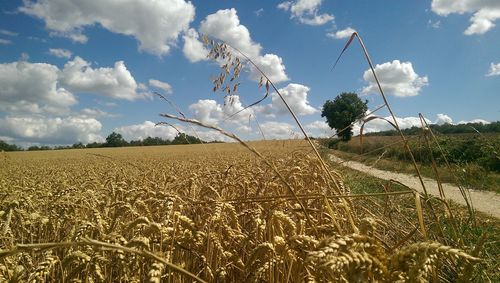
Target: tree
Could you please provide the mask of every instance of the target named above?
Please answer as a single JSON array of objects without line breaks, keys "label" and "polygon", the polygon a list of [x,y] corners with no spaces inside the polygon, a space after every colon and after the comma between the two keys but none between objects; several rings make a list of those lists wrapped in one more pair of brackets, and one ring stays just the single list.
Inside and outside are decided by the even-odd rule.
[{"label": "tree", "polygon": [[335,129],[342,140],[347,141],[352,137],[352,126],[350,126],[353,122],[362,117],[368,109],[367,104],[368,101],[363,102],[356,93],[348,92],[349,93],[343,92],[332,101],[327,100],[323,106],[321,116],[325,117],[330,128]]},{"label": "tree", "polygon": [[17,145],[13,144],[12,145],[5,142],[1,140],[0,141],[0,151],[20,151],[23,149],[19,147]]},{"label": "tree", "polygon": [[127,143],[123,138],[121,134],[114,132],[112,132],[106,139],[106,141],[105,146],[110,147],[118,147],[125,146]]},{"label": "tree", "polygon": [[178,133],[174,139],[172,140],[171,144],[175,145],[180,144],[198,144],[202,143],[202,141],[196,137],[188,135],[184,133]]}]

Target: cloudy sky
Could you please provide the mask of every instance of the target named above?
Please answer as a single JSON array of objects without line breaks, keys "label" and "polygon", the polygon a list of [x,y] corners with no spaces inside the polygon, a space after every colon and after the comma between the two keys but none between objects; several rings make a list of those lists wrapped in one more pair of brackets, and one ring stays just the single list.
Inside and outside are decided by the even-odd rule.
[{"label": "cloudy sky", "polygon": [[[259,75],[254,68],[243,68],[238,92],[230,99],[211,91],[213,78],[218,74],[220,62],[206,60],[207,50],[200,39],[203,34],[222,40],[244,52],[271,78],[291,105],[308,131],[316,137],[332,134],[320,115],[322,103],[345,91],[354,91],[369,101],[369,108],[373,109],[382,104],[358,44],[352,45],[334,71],[330,68],[351,33],[358,30],[368,48],[383,86],[402,126],[418,125],[418,113],[422,113],[432,123],[459,123],[469,121],[500,121],[500,19],[500,1],[486,0],[370,1],[310,0],[280,1],[86,0],[42,0],[0,1],[0,139],[21,145],[86,143],[103,140],[112,131],[120,132],[127,140],[156,136],[172,139],[177,132],[173,127],[154,125],[162,120],[158,113],[177,113],[176,109],[151,93],[159,92],[172,101],[188,116],[232,131],[246,139],[300,137],[297,128],[276,95],[272,93],[260,104],[237,114],[231,115],[263,97],[266,88],[258,88]],[[390,128],[376,119],[365,127],[370,131]],[[220,139],[216,133],[198,129],[200,136],[206,139]],[[172,122],[179,130],[190,131],[189,126]],[[382,110],[378,115],[387,116]]]}]

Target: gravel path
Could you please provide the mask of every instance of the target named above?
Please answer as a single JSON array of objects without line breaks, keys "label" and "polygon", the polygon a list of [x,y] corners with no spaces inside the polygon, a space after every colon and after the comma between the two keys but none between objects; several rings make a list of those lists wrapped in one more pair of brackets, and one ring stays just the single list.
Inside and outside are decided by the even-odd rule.
[{"label": "gravel path", "polygon": [[[335,162],[350,168],[382,179],[389,180],[393,179],[409,187],[417,190],[423,193],[423,190],[418,177],[406,174],[376,169],[358,162],[350,161],[346,161],[340,158],[330,154],[330,159]],[[488,214],[497,218],[500,218],[500,195],[494,192],[487,191],[469,190],[472,201],[472,204],[475,210]],[[459,204],[466,205],[465,201],[457,186],[447,183],[443,183],[443,189],[447,198]],[[428,193],[439,197],[439,192],[437,182],[431,178],[423,178]]]}]

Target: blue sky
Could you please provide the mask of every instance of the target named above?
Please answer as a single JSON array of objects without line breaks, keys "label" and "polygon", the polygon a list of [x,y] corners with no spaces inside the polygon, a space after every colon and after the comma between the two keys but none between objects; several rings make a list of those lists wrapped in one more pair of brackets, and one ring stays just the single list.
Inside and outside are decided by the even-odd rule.
[{"label": "blue sky", "polygon": [[[258,121],[266,138],[299,138],[298,130],[273,93],[258,106],[244,111],[231,119],[226,119],[229,115],[262,97],[265,92],[256,85],[259,77],[252,68],[244,68],[241,77],[241,86],[232,103],[224,103],[224,93],[212,93],[212,78],[218,74],[220,63],[207,60],[205,48],[200,41],[201,33],[225,41],[245,52],[271,77],[310,133],[315,136],[332,135],[320,114],[322,103],[344,91],[355,91],[368,100],[370,110],[383,103],[376,92],[359,46],[354,43],[333,72],[331,66],[353,30],[358,32],[367,46],[390,103],[403,127],[419,125],[418,113],[422,113],[432,123],[456,123],[477,120],[486,122],[500,120],[500,28],[496,26],[500,21],[500,2],[486,0],[380,1],[332,1],[310,0],[288,1],[187,1],[179,0],[149,1],[145,0],[101,1],[55,0],[9,1],[2,0],[0,6],[0,139],[21,145],[85,143],[102,140],[113,131],[119,132],[128,140],[156,136],[171,138],[176,134],[175,128],[153,125],[161,120],[159,113],[177,113],[169,105],[151,94],[154,90],[163,93],[190,117],[225,128],[247,139],[262,138],[257,126]],[[390,127],[376,120],[367,124],[366,128],[370,132]],[[204,139],[222,139],[215,133],[198,128],[198,134]],[[173,121],[178,129],[189,132],[191,128]],[[387,116],[387,112],[381,111],[378,115]]]}]

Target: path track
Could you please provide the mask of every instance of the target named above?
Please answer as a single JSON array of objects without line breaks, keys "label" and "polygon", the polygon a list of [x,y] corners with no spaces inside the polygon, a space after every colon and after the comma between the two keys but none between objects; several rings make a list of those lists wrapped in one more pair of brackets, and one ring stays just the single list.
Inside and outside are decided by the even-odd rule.
[{"label": "path track", "polygon": [[[423,190],[418,177],[407,174],[381,170],[353,161],[347,161],[331,154],[329,156],[332,161],[355,170],[386,180],[395,180],[403,184],[420,192],[423,192]],[[494,192],[474,190],[469,190],[473,208],[476,210],[498,218],[500,218],[500,195]],[[442,183],[446,198],[459,204],[466,205],[466,203],[458,187],[454,185],[446,183]],[[435,196],[439,196],[439,190],[436,180],[424,177],[423,179],[428,193]]]}]

